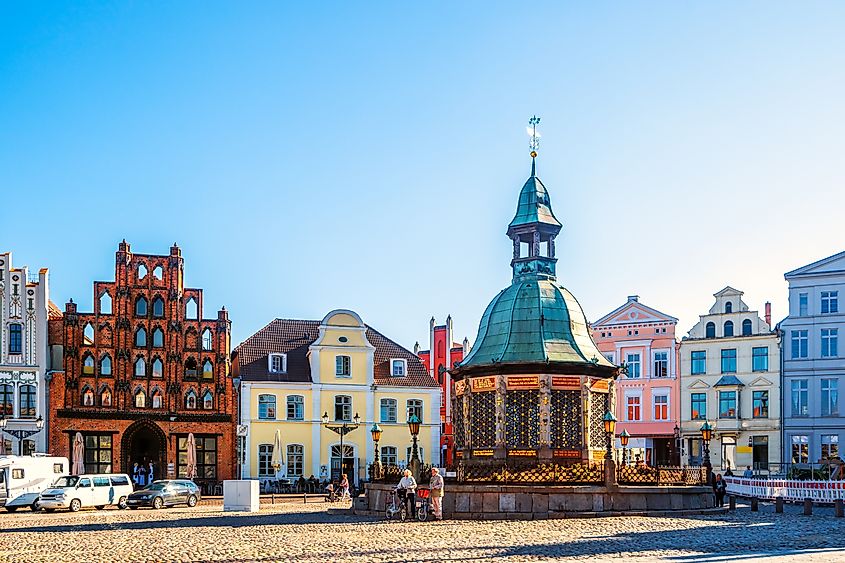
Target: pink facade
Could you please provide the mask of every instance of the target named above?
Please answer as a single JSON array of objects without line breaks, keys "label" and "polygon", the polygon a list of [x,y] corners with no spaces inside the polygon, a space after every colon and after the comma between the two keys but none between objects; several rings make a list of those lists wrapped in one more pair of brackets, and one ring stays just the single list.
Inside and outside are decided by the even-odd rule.
[{"label": "pink facade", "polygon": [[628,447],[630,462],[640,457],[649,465],[679,465],[679,454],[675,436],[680,412],[678,343],[675,337],[676,319],[640,303],[637,296],[629,296],[627,302],[591,325],[592,335],[599,349],[610,361],[627,366],[627,374],[617,379],[616,396],[617,435],[626,429],[631,436]]}]

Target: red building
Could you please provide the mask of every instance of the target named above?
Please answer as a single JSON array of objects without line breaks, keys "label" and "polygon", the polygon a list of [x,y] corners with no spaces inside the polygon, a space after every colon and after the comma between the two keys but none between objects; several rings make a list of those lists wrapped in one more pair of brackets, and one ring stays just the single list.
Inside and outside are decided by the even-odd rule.
[{"label": "red building", "polygon": [[50,335],[54,358],[63,357],[63,370],[55,372],[49,383],[49,452],[72,458],[72,440],[78,431],[85,440],[84,466],[88,472],[131,472],[134,464],[153,464],[155,478],[173,478],[186,475],[186,439],[193,432],[197,446],[197,482],[207,489],[223,480],[235,478],[236,397],[230,372],[230,341],[231,325],[225,307],[217,312],[216,318],[203,319],[203,290],[184,287],[184,261],[177,245],[172,246],[169,255],[133,254],[124,240],[116,253],[115,281],[94,281],[94,305],[92,313],[80,313],[72,300],[66,304],[63,316],[50,320]]},{"label": "red building", "polygon": [[419,342],[415,346],[415,351],[426,367],[430,374],[440,385],[442,390],[440,411],[441,415],[441,465],[448,466],[452,464],[453,460],[452,456],[453,436],[450,409],[446,406],[451,404],[452,390],[452,382],[448,370],[452,369],[458,362],[462,361],[468,347],[468,340],[464,338],[463,345],[453,342],[452,318],[448,315],[445,325],[437,325],[433,316],[430,321],[430,350],[419,350]]}]

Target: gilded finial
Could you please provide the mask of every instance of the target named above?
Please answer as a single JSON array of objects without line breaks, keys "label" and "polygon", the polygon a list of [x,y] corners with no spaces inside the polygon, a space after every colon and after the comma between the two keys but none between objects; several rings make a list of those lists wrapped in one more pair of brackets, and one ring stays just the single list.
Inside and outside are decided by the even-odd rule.
[{"label": "gilded finial", "polygon": [[531,150],[530,155],[532,159],[532,168],[531,175],[535,176],[535,160],[538,154],[540,135],[537,130],[537,127],[540,122],[540,118],[535,115],[529,120],[529,127],[526,128],[531,139],[529,143],[529,147]]}]

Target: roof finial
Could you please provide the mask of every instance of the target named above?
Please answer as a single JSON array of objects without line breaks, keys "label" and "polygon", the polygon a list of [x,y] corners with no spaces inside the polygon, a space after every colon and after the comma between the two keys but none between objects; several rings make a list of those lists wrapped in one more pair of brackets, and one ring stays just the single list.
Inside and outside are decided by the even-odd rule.
[{"label": "roof finial", "polygon": [[532,158],[532,165],[531,176],[535,177],[535,161],[539,147],[539,141],[540,135],[537,131],[537,126],[540,122],[540,118],[535,115],[529,120],[529,127],[527,127],[527,131],[531,139],[528,147],[531,149],[530,155]]}]

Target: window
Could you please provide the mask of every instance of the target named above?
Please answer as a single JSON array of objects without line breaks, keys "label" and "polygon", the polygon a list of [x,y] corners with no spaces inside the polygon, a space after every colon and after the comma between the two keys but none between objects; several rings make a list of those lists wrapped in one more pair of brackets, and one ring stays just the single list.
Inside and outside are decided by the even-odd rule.
[{"label": "window", "polygon": [[258,477],[272,477],[276,474],[272,466],[272,459],[273,445],[269,444],[262,444],[258,446]]},{"label": "window", "polygon": [[753,391],[752,398],[753,418],[768,418],[769,414],[769,395],[768,391]]},{"label": "window", "polygon": [[394,377],[404,377],[406,374],[406,360],[402,359],[394,359],[390,361],[392,366],[391,375]]},{"label": "window", "polygon": [[808,436],[804,435],[795,435],[791,437],[791,443],[792,463],[808,463],[809,459],[809,451]]},{"label": "window", "polygon": [[304,457],[304,447],[301,445],[287,445],[287,475],[295,477],[303,475]]},{"label": "window", "polygon": [[691,351],[691,375],[704,374],[706,371],[706,351]]},{"label": "window", "polygon": [[152,347],[159,348],[163,347],[163,340],[164,332],[159,328],[154,328],[152,332]]},{"label": "window", "polygon": [[213,379],[214,374],[213,373],[213,365],[210,360],[206,359],[203,363],[202,376],[203,379]]},{"label": "window", "polygon": [[691,393],[691,420],[706,420],[706,393]]},{"label": "window", "polygon": [[[84,436],[84,464],[85,472],[94,474],[103,473],[110,473],[112,470],[112,434],[94,434]],[[72,454],[73,449],[71,445],[70,450]],[[71,435],[70,439],[73,439]]]},{"label": "window", "polygon": [[336,376],[341,377],[349,377],[351,374],[351,360],[349,356],[344,356],[340,355],[336,357]]},{"label": "window", "polygon": [[142,389],[137,389],[134,394],[134,404],[136,408],[146,408],[146,395]]},{"label": "window", "polygon": [[821,329],[821,357],[838,357],[838,329]]},{"label": "window", "polygon": [[823,291],[821,294],[821,314],[833,314],[838,312],[838,291]]},{"label": "window", "polygon": [[[128,477],[124,475],[117,475],[115,476],[110,476],[109,478],[112,485],[117,486],[124,486],[130,484]],[[61,473],[61,471],[58,472]]]},{"label": "window", "polygon": [[653,399],[654,407],[654,421],[664,421],[669,419],[669,414],[668,410],[669,400],[668,395],[662,394],[654,395]]},{"label": "window", "polygon": [[193,358],[188,358],[185,363],[185,376],[188,378],[195,378],[197,374],[197,361]]},{"label": "window", "polygon": [[299,395],[289,395],[287,398],[287,420],[304,420],[304,397]]},{"label": "window", "polygon": [[135,336],[135,347],[145,347],[147,343],[146,330],[142,327],[136,331]]},{"label": "window", "polygon": [[668,352],[654,352],[654,366],[653,377],[659,378],[663,378],[668,377]]},{"label": "window", "polygon": [[640,378],[640,354],[627,354],[627,377],[630,378],[636,379]]},{"label": "window", "polygon": [[212,345],[213,341],[211,329],[207,328],[203,330],[201,338],[202,345],[202,349],[206,351],[214,350]]},{"label": "window", "polygon": [[145,297],[141,297],[136,301],[135,308],[135,312],[136,316],[143,317],[147,315],[147,301]]},{"label": "window", "polygon": [[108,292],[104,292],[100,295],[99,302],[99,310],[100,314],[112,314],[112,298]]},{"label": "window", "polygon": [[146,364],[144,358],[138,358],[135,363],[134,368],[134,375],[138,377],[142,377],[146,376]]},{"label": "window", "polygon": [[732,321],[726,321],[723,326],[723,335],[726,337],[730,337],[734,336],[734,325]]},{"label": "window", "polygon": [[394,399],[380,399],[380,421],[383,423],[393,423],[397,422],[397,401]]},{"label": "window", "polygon": [[196,393],[191,389],[187,394],[185,400],[185,408],[189,410],[195,410],[197,407],[197,400]]},{"label": "window", "polygon": [[732,313],[732,302],[729,301],[725,303],[724,313]]},{"label": "window", "polygon": [[706,332],[705,337],[708,338],[715,338],[715,324],[712,322],[708,322],[706,325]]},{"label": "window", "polygon": [[144,279],[147,275],[148,271],[147,267],[143,264],[140,264],[137,271],[139,280]]},{"label": "window", "polygon": [[163,270],[162,266],[158,265],[153,270],[153,274],[154,278],[158,280],[162,280],[163,278]]},{"label": "window", "polygon": [[19,418],[36,418],[36,387],[33,385],[21,385],[19,388]]},{"label": "window", "polygon": [[754,347],[752,350],[752,371],[757,372],[761,372],[768,371],[768,347]]},{"label": "window", "polygon": [[791,355],[792,359],[803,358],[808,358],[808,330],[793,330],[791,333]]},{"label": "window", "polygon": [[824,378],[821,381],[821,416],[839,416],[838,401],[838,379]]},{"label": "window", "polygon": [[737,391],[719,391],[719,418],[737,418],[737,411],[736,407],[737,403],[736,399],[737,395]]},{"label": "window", "polygon": [[398,457],[397,448],[393,446],[382,446],[381,449],[381,463],[384,465],[398,465]]},{"label": "window", "polygon": [[100,396],[101,406],[108,407],[112,406],[112,394],[109,388],[106,387],[102,389]]},{"label": "window", "polygon": [[106,355],[101,359],[100,364],[100,375],[112,375],[112,362],[110,356]]},{"label": "window", "polygon": [[[197,470],[196,477],[202,479],[217,479],[217,437],[195,436]],[[178,437],[178,478],[187,478],[187,437]]]},{"label": "window", "polygon": [[352,400],[350,396],[340,395],[335,396],[335,421],[346,421],[348,422],[352,420]]},{"label": "window", "polygon": [[286,373],[286,354],[269,354],[269,364],[268,368],[271,373]]},{"label": "window", "polygon": [[83,346],[94,346],[94,329],[91,323],[87,323],[83,330]]},{"label": "window", "polygon": [[423,420],[423,401],[419,399],[408,399],[406,403],[407,413],[407,418],[409,421],[411,417],[415,415],[421,423]]},{"label": "window", "polygon": [[809,416],[808,394],[808,379],[791,380],[791,395],[792,411],[791,413],[793,417],[805,417]]},{"label": "window", "polygon": [[157,409],[162,408],[162,395],[160,391],[156,389],[151,396],[152,408]]},{"label": "window", "polygon": [[839,458],[838,445],[838,440],[839,436],[835,434],[831,435],[821,435],[821,459],[828,459],[835,460]]},{"label": "window", "polygon": [[728,373],[736,373],[737,369],[736,356],[736,349],[722,349],[721,352],[721,373],[725,374]]},{"label": "window", "polygon": [[808,293],[799,293],[799,316],[808,316]]},{"label": "window", "polygon": [[86,386],[83,390],[82,395],[82,402],[83,406],[94,406],[94,393],[91,388]]},{"label": "window", "polygon": [[606,352],[605,357],[610,363],[615,364],[615,357],[613,353],[607,353]]},{"label": "window", "polygon": [[188,320],[198,320],[198,308],[196,300],[192,296],[187,302],[185,306],[185,318]]},{"label": "window", "polygon": [[83,363],[82,373],[85,375],[93,375],[95,371],[95,364],[94,357],[89,354],[86,354]]},{"label": "window", "polygon": [[157,378],[163,378],[163,363],[161,359],[155,358],[152,364],[152,377]]},{"label": "window", "polygon": [[261,394],[258,398],[258,416],[259,420],[276,420],[276,396],[269,394]]},{"label": "window", "polygon": [[210,390],[206,390],[202,398],[203,410],[213,410],[213,395]]},{"label": "window", "polygon": [[641,396],[626,396],[627,416],[627,421],[641,421]]},{"label": "window", "polygon": [[164,300],[160,297],[156,297],[153,301],[152,307],[153,317],[160,318],[164,317]]},{"label": "window", "polygon": [[16,469],[12,469],[12,479],[23,479],[25,475],[25,470],[21,468],[14,468]]},{"label": "window", "polygon": [[0,415],[12,417],[14,411],[14,387],[10,384],[0,384]]},{"label": "window", "polygon": [[742,323],[742,335],[744,336],[748,336],[752,335],[752,321],[749,319],[745,319]]},{"label": "window", "polygon": [[8,353],[11,355],[15,355],[22,354],[22,325],[18,323],[13,323],[9,325],[9,338]]}]

